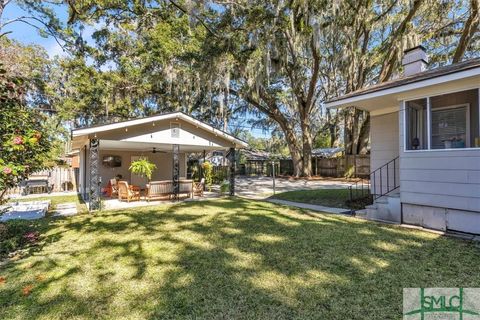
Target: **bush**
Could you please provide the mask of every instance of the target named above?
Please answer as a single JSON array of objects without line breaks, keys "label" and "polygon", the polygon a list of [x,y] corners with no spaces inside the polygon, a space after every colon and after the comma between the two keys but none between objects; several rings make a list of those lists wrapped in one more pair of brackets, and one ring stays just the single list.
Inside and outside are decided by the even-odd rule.
[{"label": "bush", "polygon": [[226,170],[222,169],[224,168],[219,168],[221,169],[219,170],[214,174],[213,179],[213,183],[217,184],[221,184],[223,181],[227,179],[227,175]]},{"label": "bush", "polygon": [[206,161],[207,162],[202,163],[203,174],[204,176],[206,185],[209,191],[211,191],[211,187],[213,182],[213,166],[210,162]]},{"label": "bush", "polygon": [[222,182],[220,186],[220,193],[223,194],[227,192],[228,192],[230,184],[229,182],[225,180],[225,181]]},{"label": "bush", "polygon": [[357,199],[351,200],[346,200],[345,203],[347,207],[351,209],[356,210],[364,209],[367,205],[371,205],[373,203],[373,199],[371,195],[368,195]]},{"label": "bush", "polygon": [[351,178],[353,177],[355,173],[355,169],[353,165],[352,165],[348,167],[345,172],[344,175],[345,178]]},{"label": "bush", "polygon": [[6,202],[6,190],[16,186],[31,173],[45,168],[47,163],[52,157],[51,151],[53,146],[53,132],[45,124],[47,121],[47,117],[35,109],[27,107],[25,95],[26,86],[22,79],[8,77],[0,64],[0,102],[1,107],[0,130],[0,204]]},{"label": "bush", "polygon": [[31,221],[25,220],[11,220],[4,223],[0,223],[0,258],[4,258],[9,254],[20,249],[22,249],[30,245],[33,245],[37,243],[39,239],[39,232],[35,230],[34,226],[33,226]]}]

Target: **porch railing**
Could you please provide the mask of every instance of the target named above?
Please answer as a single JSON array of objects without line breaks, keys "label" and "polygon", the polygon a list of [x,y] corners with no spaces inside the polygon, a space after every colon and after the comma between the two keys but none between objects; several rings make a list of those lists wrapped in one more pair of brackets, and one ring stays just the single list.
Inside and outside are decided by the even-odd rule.
[{"label": "porch railing", "polygon": [[400,186],[397,170],[399,170],[399,157],[396,157],[369,174],[369,180],[360,179],[348,187],[349,191],[349,196],[350,202],[362,198],[370,198],[371,202],[381,197],[386,195],[399,188]]}]

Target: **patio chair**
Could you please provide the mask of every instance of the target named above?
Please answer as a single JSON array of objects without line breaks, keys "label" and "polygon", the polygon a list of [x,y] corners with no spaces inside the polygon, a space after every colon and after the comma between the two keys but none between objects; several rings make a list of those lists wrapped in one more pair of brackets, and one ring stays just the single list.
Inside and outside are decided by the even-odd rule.
[{"label": "patio chair", "polygon": [[125,199],[129,202],[132,200],[136,200],[139,201],[140,199],[140,191],[139,187],[129,186],[128,182],[124,181],[119,181],[118,184],[118,199],[121,201]]},{"label": "patio chair", "polygon": [[187,195],[188,198],[192,197],[193,199],[193,180],[179,180],[179,194],[183,194]]},{"label": "patio chair", "polygon": [[111,197],[118,196],[118,183],[116,179],[114,178],[112,179],[110,179],[111,193]]},{"label": "patio chair", "polygon": [[193,195],[195,195],[203,197],[204,187],[205,183],[205,179],[203,177],[200,182],[193,182]]},{"label": "patio chair", "polygon": [[152,181],[148,184],[146,186],[146,194],[145,196],[147,201],[149,201],[155,199],[166,198],[170,199],[173,193],[173,182],[169,180],[165,180],[167,181]]}]

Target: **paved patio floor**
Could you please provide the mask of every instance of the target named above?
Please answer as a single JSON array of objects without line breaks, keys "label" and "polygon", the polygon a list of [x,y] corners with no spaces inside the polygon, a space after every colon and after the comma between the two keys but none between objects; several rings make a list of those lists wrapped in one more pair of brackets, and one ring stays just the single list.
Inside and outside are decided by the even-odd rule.
[{"label": "paved patio floor", "polygon": [[[301,179],[277,178],[275,182],[276,186],[276,193],[298,190],[327,189],[342,188],[347,187],[352,183],[341,179],[310,179],[312,180]],[[271,177],[254,177],[236,176],[236,195],[240,197],[259,200],[266,199],[273,194],[273,182]],[[169,204],[175,203],[169,200],[152,201],[148,202],[144,200],[131,202],[121,201],[115,198],[103,198],[102,204],[104,210],[120,209],[154,205]],[[184,198],[180,201],[197,201],[218,198],[222,196],[219,192],[219,186],[214,185],[211,192],[205,192],[204,197]],[[26,196],[15,195],[11,196],[12,199],[19,198],[26,198],[47,197],[77,194],[73,192],[59,192],[48,194],[33,194]],[[67,210],[69,215],[74,213]]]}]

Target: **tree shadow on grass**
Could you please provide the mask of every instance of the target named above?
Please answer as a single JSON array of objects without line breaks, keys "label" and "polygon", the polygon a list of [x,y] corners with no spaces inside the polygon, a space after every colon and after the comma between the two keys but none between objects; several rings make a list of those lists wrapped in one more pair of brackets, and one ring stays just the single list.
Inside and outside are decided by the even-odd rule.
[{"label": "tree shadow on grass", "polygon": [[[480,253],[468,242],[440,237],[430,234],[333,215],[323,215],[262,202],[233,198],[211,201],[180,203],[170,207],[151,207],[100,213],[96,215],[57,222],[49,232],[52,242],[41,250],[28,267],[19,262],[8,269],[9,277],[19,280],[4,291],[0,288],[0,305],[6,309],[5,318],[19,310],[21,316],[35,318],[55,314],[63,317],[108,318],[127,316],[156,319],[253,319],[316,319],[380,319],[401,318],[402,287],[439,286],[478,286],[480,282],[479,269]],[[28,270],[48,274],[46,278],[27,299],[18,295],[19,288],[31,281],[25,274]],[[96,313],[86,310],[88,304]]]}]

